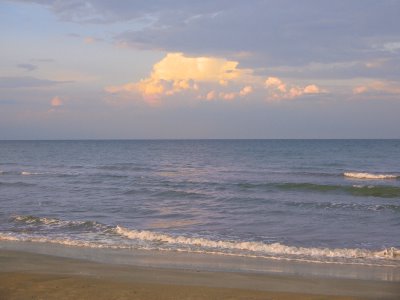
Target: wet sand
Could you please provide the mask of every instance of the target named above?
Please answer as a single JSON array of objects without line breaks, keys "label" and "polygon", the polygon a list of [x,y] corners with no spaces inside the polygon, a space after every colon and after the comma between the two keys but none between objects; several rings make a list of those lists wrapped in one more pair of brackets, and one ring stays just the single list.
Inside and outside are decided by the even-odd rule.
[{"label": "wet sand", "polygon": [[0,299],[141,299],[400,299],[400,282],[333,278],[310,277],[291,275],[246,273],[242,272],[214,272],[131,266],[101,263],[83,260],[8,250],[0,250]]}]

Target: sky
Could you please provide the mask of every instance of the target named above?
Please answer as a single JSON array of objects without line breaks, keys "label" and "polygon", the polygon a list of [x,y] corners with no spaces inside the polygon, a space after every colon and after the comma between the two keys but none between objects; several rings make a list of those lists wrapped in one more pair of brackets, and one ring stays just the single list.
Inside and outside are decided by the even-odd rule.
[{"label": "sky", "polygon": [[0,0],[0,139],[158,139],[249,138],[400,138],[400,0],[351,0],[347,1],[315,0],[205,0],[199,1],[177,0],[116,1],[96,0],[26,0],[12,1]]}]

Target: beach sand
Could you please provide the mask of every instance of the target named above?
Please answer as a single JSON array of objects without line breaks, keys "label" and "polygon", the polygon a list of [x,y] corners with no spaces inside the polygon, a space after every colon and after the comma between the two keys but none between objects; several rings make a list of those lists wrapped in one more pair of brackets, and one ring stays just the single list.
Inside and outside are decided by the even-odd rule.
[{"label": "beach sand", "polygon": [[0,250],[0,299],[125,299],[400,299],[400,283],[391,281],[380,281],[349,279],[313,277],[275,274],[262,274],[238,272],[213,272],[132,266],[100,263],[90,261],[24,252],[5,250]]}]

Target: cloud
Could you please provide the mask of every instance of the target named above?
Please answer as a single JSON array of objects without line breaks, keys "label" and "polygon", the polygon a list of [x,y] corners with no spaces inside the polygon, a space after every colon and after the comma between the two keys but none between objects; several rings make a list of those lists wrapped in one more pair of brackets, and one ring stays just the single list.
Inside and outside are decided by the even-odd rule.
[{"label": "cloud", "polygon": [[251,53],[256,59],[241,57],[251,67],[278,65],[306,65],[313,62],[324,63],[345,62],[363,59],[370,59],[380,55],[392,57],[398,54],[398,44],[400,37],[399,1],[352,0],[345,4],[345,10],[342,1],[253,1],[250,6],[246,1],[230,0],[221,0],[187,1],[183,0],[169,1],[156,0],[144,1],[118,1],[96,0],[81,1],[71,0],[60,1],[56,0],[26,0],[22,2],[38,3],[47,7],[62,20],[83,23],[125,23],[130,25],[128,30],[120,29],[115,35],[115,42],[142,49],[154,49],[169,52],[181,52],[194,56],[204,55],[230,57],[235,53]]},{"label": "cloud", "polygon": [[22,63],[24,64],[18,64],[17,67],[20,68],[21,68],[27,71],[32,71],[38,68],[36,65],[31,64],[27,63]]},{"label": "cloud", "polygon": [[63,105],[63,101],[62,100],[59,96],[56,96],[52,98],[50,102],[51,106],[54,108],[55,108],[59,107]]},{"label": "cloud", "polygon": [[310,85],[306,85],[308,86],[304,87],[303,92],[305,94],[318,94],[322,92],[320,88],[314,84]]},{"label": "cloud", "polygon": [[[206,13],[200,14],[195,18],[188,18],[184,24],[169,17],[170,11],[165,7],[161,7],[153,23],[138,30],[127,31],[118,35],[116,40],[141,49],[161,49],[171,52],[180,51],[193,55],[204,53],[221,55],[227,57],[232,53],[253,53],[257,56],[257,60],[245,60],[254,67],[261,63],[265,65],[303,65],[313,62],[332,62],[351,61],[362,58],[370,58],[380,54],[380,50],[373,47],[376,42],[382,44],[393,36],[399,36],[400,21],[395,11],[399,11],[400,4],[393,1],[378,3],[367,0],[349,2],[344,11],[341,3],[321,1],[258,1],[250,6],[246,3],[238,1],[231,1],[227,7],[221,7],[222,1],[217,1],[214,13]],[[191,15],[195,12],[184,6],[182,14]]]},{"label": "cloud", "polygon": [[95,43],[96,39],[95,41],[95,38],[91,37],[86,37],[85,36],[84,41],[86,44],[91,44]]},{"label": "cloud", "polygon": [[[265,79],[261,76],[254,74],[254,70],[239,68],[239,62],[215,57],[190,57],[186,56],[182,53],[168,53],[165,57],[154,65],[150,76],[137,82],[132,82],[121,85],[109,86],[104,89],[109,93],[122,95],[126,98],[136,98],[131,95],[138,95],[146,102],[151,105],[157,105],[161,104],[161,99],[186,92],[192,93],[191,98],[208,101],[217,100],[231,101],[240,98],[245,98],[249,97],[254,93],[268,100],[278,100],[293,99],[301,96],[325,93],[327,91],[314,84],[302,86],[285,83],[281,78],[271,76]],[[264,93],[267,88],[267,94]]]},{"label": "cloud", "polygon": [[82,40],[84,40],[84,43],[89,44],[94,44],[94,43],[103,41],[103,39],[89,36],[87,37],[86,37]]},{"label": "cloud", "polygon": [[[169,1],[169,3],[161,0],[139,1],[124,1],[112,2],[105,0],[90,0],[86,1],[66,0],[61,1],[55,0],[18,0],[21,2],[27,2],[40,4],[46,6],[63,20],[82,23],[111,23],[125,21],[153,19],[155,15],[159,15],[159,18],[165,21],[169,20],[178,19],[183,20],[183,22],[202,14],[213,13],[217,10],[224,8],[230,1],[225,0],[217,2],[208,0],[197,3],[193,3],[183,0]],[[177,15],[181,18],[176,18]]]},{"label": "cloud", "polygon": [[374,58],[363,59],[345,62],[329,63],[318,63],[314,62],[306,65],[296,66],[285,65],[281,66],[273,66],[265,68],[265,72],[273,73],[277,77],[287,77],[299,79],[318,78],[318,80],[337,80],[341,81],[346,80],[358,80],[361,78],[369,78],[374,79],[379,78],[383,80],[394,80],[396,81],[400,79],[400,57],[384,57],[378,56]]},{"label": "cloud", "polygon": [[249,85],[246,86],[239,92],[240,96],[245,96],[251,94],[253,91],[253,87]]},{"label": "cloud", "polygon": [[326,91],[314,84],[303,86],[297,86],[289,85],[283,82],[283,80],[277,77],[268,77],[265,82],[265,86],[267,89],[270,97],[275,100],[291,99],[305,95],[308,95],[325,93]]},{"label": "cloud", "polygon": [[[225,59],[210,57],[189,57],[185,56],[181,53],[168,53],[166,57],[156,64],[154,65],[151,77],[152,79],[157,80],[173,81],[177,86],[183,80],[190,80],[208,82],[218,82],[221,84],[225,84],[229,81],[241,79],[247,73],[251,73],[251,70],[246,70],[237,68],[239,63],[236,61],[229,61]],[[186,86],[182,86],[182,88],[187,88]]]},{"label": "cloud", "polygon": [[393,53],[396,53],[400,51],[400,42],[398,41],[396,42],[392,42],[386,43],[383,45],[383,49],[381,50],[386,51]]},{"label": "cloud", "polygon": [[357,86],[353,89],[353,93],[354,95],[358,95],[370,93],[377,93],[392,94],[399,95],[400,93],[400,84],[397,82],[391,82],[375,80],[364,85]]},{"label": "cloud", "polygon": [[[228,101],[230,101],[240,97],[245,97],[253,93],[253,87],[249,85],[245,85],[239,92],[220,92],[217,97],[217,95],[214,90],[206,94],[206,100],[213,100],[220,99]],[[209,94],[212,93],[211,95]]]},{"label": "cloud", "polygon": [[[262,76],[256,75],[252,69],[244,69],[239,67],[239,62],[215,57],[190,57],[186,56],[182,53],[168,53],[163,59],[154,64],[150,76],[139,81],[113,86],[109,86],[104,89],[109,93],[128,96],[134,94],[141,96],[148,104],[157,105],[161,103],[161,98],[170,97],[181,93],[188,92],[192,93],[193,98],[210,101],[213,100],[225,100],[230,101],[239,98],[249,97],[251,94],[256,93],[261,97],[270,100],[291,99],[305,95],[316,94],[324,92],[321,88],[314,84],[303,86],[291,85],[286,83],[281,79],[277,77],[269,77],[265,80]],[[268,88],[267,96],[265,96],[265,88]]]},{"label": "cloud", "polygon": [[45,79],[41,79],[33,77],[27,76],[23,76],[25,77],[0,77],[0,88],[8,88],[12,89],[17,88],[26,88],[47,87],[54,86],[60,84],[66,83],[70,83],[72,81],[56,81]]},{"label": "cloud", "polygon": [[353,89],[353,94],[362,94],[368,91],[368,87],[366,86],[358,86]]},{"label": "cloud", "polygon": [[[224,87],[231,83],[241,83],[252,78],[252,70],[238,68],[238,62],[214,57],[188,57],[181,53],[168,53],[162,60],[155,64],[149,77],[135,83],[129,83],[119,86],[110,86],[105,89],[110,93],[131,92],[137,92],[150,102],[155,102],[158,97],[165,96],[170,96],[186,90],[195,91],[199,91],[200,84],[211,84]],[[239,93],[244,96],[252,92],[251,86],[246,86]],[[221,96],[225,99],[233,99],[234,97],[229,92]],[[205,98],[209,100],[216,98],[215,92],[207,95]]]},{"label": "cloud", "polygon": [[285,93],[287,89],[286,87],[286,83],[285,85],[282,80],[276,77],[268,77],[266,81],[265,82],[266,87],[268,88],[275,89],[282,93]]},{"label": "cloud", "polygon": [[234,92],[230,92],[226,93],[225,92],[221,92],[219,95],[220,98],[224,100],[229,100],[227,101],[235,99],[237,96]]},{"label": "cloud", "polygon": [[217,99],[217,93],[213,90],[211,91],[209,91],[206,95],[205,99],[209,101]]}]

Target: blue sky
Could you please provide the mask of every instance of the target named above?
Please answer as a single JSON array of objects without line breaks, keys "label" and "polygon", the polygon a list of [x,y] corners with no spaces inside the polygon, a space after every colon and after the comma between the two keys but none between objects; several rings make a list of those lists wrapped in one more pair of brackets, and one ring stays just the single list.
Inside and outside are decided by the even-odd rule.
[{"label": "blue sky", "polygon": [[8,1],[0,0],[0,139],[167,138],[400,138],[400,2],[395,0],[309,1],[226,1],[160,1],[71,1]]}]

